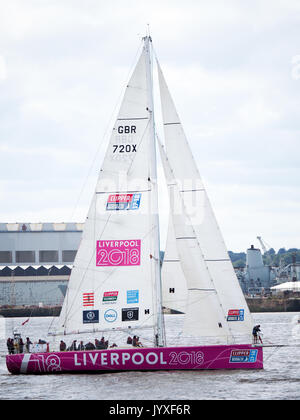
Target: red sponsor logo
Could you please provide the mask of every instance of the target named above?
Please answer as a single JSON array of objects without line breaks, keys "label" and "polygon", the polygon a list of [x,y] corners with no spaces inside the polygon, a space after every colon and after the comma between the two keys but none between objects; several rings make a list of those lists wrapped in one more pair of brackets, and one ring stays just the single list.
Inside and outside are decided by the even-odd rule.
[{"label": "red sponsor logo", "polygon": [[134,194],[112,194],[114,195],[109,195],[108,199],[108,203],[114,203],[118,202],[127,203],[132,201],[133,195]]},{"label": "red sponsor logo", "polygon": [[83,293],[83,306],[87,307],[88,306],[94,306],[94,293]]},{"label": "red sponsor logo", "polygon": [[239,316],[240,314],[240,310],[229,310],[228,312],[228,316]]}]

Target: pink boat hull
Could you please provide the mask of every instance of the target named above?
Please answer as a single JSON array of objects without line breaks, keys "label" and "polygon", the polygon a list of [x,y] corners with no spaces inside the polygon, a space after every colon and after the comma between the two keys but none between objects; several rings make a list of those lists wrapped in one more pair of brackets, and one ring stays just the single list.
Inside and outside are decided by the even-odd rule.
[{"label": "pink boat hull", "polygon": [[107,373],[112,371],[151,370],[193,370],[216,369],[263,369],[263,347],[257,347],[247,344],[245,345],[233,345],[180,347],[120,349],[116,348],[104,350],[60,352],[6,355],[6,362],[8,370],[13,374],[39,374],[62,373],[99,372]]}]

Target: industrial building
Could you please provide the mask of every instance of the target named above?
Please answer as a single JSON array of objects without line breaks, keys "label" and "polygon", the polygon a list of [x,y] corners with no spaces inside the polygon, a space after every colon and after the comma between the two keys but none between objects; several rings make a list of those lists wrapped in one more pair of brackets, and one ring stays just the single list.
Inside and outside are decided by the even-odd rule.
[{"label": "industrial building", "polygon": [[264,293],[270,291],[270,287],[274,285],[276,273],[272,267],[264,264],[261,252],[261,250],[251,245],[251,247],[247,249],[246,260],[246,265],[245,269],[241,269],[235,270],[244,294],[251,295],[259,294]]},{"label": "industrial building", "polygon": [[49,305],[60,305],[63,300],[72,267],[81,238],[83,223],[0,223],[0,306]]},{"label": "industrial building", "polygon": [[[83,223],[0,223],[0,306],[58,306],[62,304],[73,264],[82,235]],[[283,268],[276,268],[264,264],[260,249],[256,248],[252,245],[247,251],[246,268],[235,270],[243,292],[247,295],[263,294],[271,290],[272,286],[289,281],[300,281],[300,264],[295,262]]]}]

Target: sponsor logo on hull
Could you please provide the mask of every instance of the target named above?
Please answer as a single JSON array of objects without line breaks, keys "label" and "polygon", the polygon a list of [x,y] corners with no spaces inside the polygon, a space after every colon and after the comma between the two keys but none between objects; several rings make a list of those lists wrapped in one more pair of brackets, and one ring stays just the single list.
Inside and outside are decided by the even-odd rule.
[{"label": "sponsor logo on hull", "polygon": [[232,350],[231,352],[230,359],[230,363],[254,363],[257,361],[257,357],[258,351],[257,349],[244,349],[246,350],[240,349],[242,350]]}]

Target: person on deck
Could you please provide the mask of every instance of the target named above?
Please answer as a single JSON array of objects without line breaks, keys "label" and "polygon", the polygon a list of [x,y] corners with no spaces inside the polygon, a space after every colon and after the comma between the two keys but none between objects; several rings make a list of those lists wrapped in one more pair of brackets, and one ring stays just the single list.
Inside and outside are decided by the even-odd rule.
[{"label": "person on deck", "polygon": [[81,351],[85,349],[85,347],[83,341],[80,341],[80,343],[77,350]]},{"label": "person on deck", "polygon": [[26,337],[25,349],[28,354],[30,351],[30,346],[32,343],[29,338],[30,337]]},{"label": "person on deck", "polygon": [[20,336],[19,345],[19,352],[22,353],[23,353],[24,345],[24,343],[21,337]]},{"label": "person on deck", "polygon": [[89,342],[85,345],[85,350],[95,350],[95,347],[93,343]]},{"label": "person on deck", "polygon": [[7,339],[7,343],[8,353],[10,354],[14,354],[14,346],[13,339],[9,338]]},{"label": "person on deck", "polygon": [[60,342],[60,349],[59,347],[60,351],[66,351],[66,344],[62,339]]},{"label": "person on deck", "polygon": [[74,340],[71,345],[70,350],[71,351],[76,351],[77,349],[77,343],[76,345],[77,340]]},{"label": "person on deck", "polygon": [[256,327],[255,325],[252,332],[253,338],[253,343],[256,344],[258,343],[258,336],[261,343],[262,343],[261,337],[260,337],[259,333],[261,332],[260,327],[260,325],[256,325]]}]

